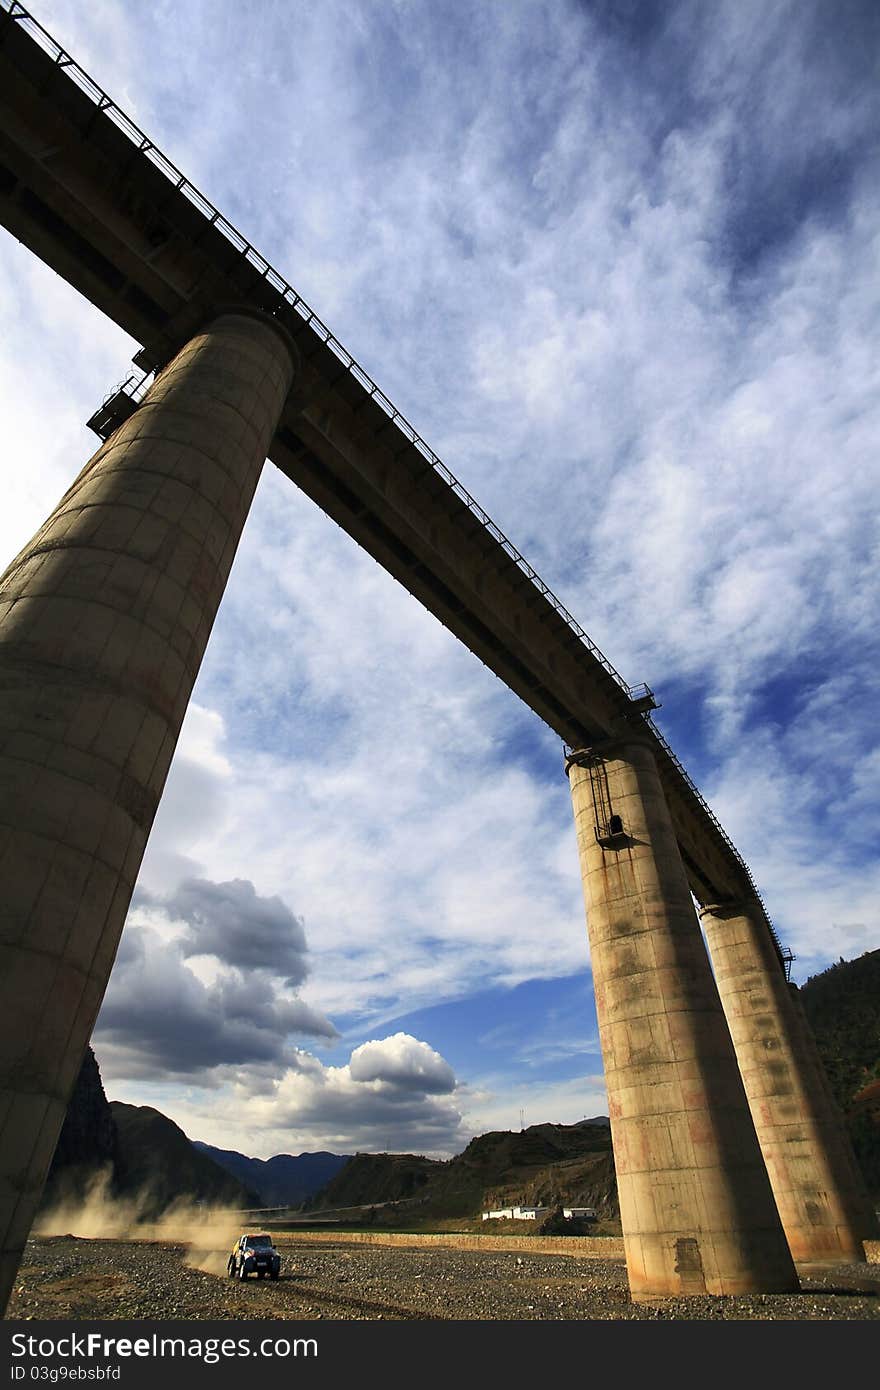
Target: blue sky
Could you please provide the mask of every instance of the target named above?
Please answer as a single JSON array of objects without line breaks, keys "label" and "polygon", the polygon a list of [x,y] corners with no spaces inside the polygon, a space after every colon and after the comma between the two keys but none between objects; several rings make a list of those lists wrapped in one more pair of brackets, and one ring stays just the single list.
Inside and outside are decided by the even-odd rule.
[{"label": "blue sky", "polygon": [[[33,0],[36,17],[301,293],[516,544],[630,683],[648,680],[662,701],[659,722],[752,869],[781,938],[796,952],[795,980],[879,946],[877,666],[878,200],[877,7],[869,3],[477,0],[268,0],[138,4],[130,0]],[[449,1155],[483,1129],[575,1120],[606,1110],[574,836],[559,743],[487,670],[270,465],[266,466],[194,696],[94,1040],[109,1095],[166,1111],[193,1137],[254,1153],[393,1148]],[[2,400],[7,443],[0,545],[5,562],[26,542],[97,443],[82,424],[128,366],[134,345],[7,236],[0,241]]]}]

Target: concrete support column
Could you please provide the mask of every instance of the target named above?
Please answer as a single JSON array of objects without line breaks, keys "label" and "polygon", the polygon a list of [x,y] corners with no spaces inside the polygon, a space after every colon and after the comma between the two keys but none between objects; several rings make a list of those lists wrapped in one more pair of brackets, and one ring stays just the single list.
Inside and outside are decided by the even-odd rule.
[{"label": "concrete support column", "polygon": [[572,753],[567,759],[584,887],[591,956],[630,1289],[635,1301],[678,1295],[795,1291],[799,1286],[768,1179],[651,748],[635,735]]},{"label": "concrete support column", "polygon": [[797,1262],[848,1262],[865,1260],[862,1241],[877,1236],[876,1218],[808,1024],[778,959],[762,904],[754,898],[743,903],[706,906],[701,912],[718,987],[773,1192],[792,1254]]},{"label": "concrete support column", "polygon": [[280,324],[244,308],[222,313],[169,363],[135,414],[93,456],[40,531],[0,578],[0,1275],[0,1308],[5,1308],[70,1096],[105,990],[147,840],[189,699],[265,457],[293,378],[295,349]]}]

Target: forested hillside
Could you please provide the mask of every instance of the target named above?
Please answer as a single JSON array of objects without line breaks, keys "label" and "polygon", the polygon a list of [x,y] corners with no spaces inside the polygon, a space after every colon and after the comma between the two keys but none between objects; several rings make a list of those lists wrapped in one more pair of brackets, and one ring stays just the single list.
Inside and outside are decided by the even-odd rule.
[{"label": "forested hillside", "polygon": [[844,1113],[855,1151],[871,1192],[880,1198],[880,953],[878,949],[850,961],[839,960],[837,964],[806,981],[799,993],[835,1096]]}]

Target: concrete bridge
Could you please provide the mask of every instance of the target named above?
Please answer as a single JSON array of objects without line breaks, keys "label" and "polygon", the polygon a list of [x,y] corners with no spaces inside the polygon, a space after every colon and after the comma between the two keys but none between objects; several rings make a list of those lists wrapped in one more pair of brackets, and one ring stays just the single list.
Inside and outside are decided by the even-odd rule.
[{"label": "concrete bridge", "polygon": [[[35,537],[0,578],[0,846],[3,880],[0,1211],[3,1307],[18,1265],[73,1084],[105,990],[136,878],[186,708],[262,466],[267,457],[443,622],[561,738],[574,806],[631,1292],[635,1298],[796,1288],[795,1261],[860,1259],[874,1219],[809,1033],[787,980],[786,961],[747,866],[653,723],[651,691],[629,687],[541,579],[289,284],[172,164],[16,0],[0,0],[0,217],[5,227],[141,345],[135,359],[146,389],[117,392],[90,421],[103,442]],[[712,964],[703,945],[694,898],[706,929]]]}]

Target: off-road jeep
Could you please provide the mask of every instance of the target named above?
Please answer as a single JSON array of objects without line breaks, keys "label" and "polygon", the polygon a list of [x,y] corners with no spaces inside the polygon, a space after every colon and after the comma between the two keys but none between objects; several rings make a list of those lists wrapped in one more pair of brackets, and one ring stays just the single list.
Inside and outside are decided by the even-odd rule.
[{"label": "off-road jeep", "polygon": [[237,1240],[227,1261],[227,1272],[230,1277],[238,1277],[241,1281],[246,1280],[250,1273],[255,1273],[261,1280],[267,1274],[273,1279],[278,1279],[280,1271],[281,1257],[274,1245],[270,1236],[263,1234],[243,1234]]}]

